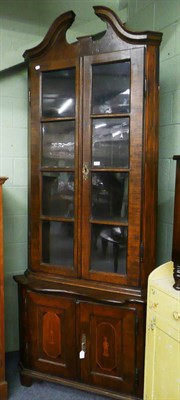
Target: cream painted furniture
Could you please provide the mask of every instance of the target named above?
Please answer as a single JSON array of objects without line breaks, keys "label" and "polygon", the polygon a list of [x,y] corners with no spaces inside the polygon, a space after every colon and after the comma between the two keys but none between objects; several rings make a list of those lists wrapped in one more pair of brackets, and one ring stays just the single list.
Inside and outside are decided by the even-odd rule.
[{"label": "cream painted furniture", "polygon": [[7,383],[5,380],[5,354],[4,333],[4,274],[3,255],[3,219],[2,198],[2,186],[6,180],[8,178],[2,177],[0,177],[0,400],[6,400],[7,398]]},{"label": "cream painted furniture", "polygon": [[173,270],[174,265],[173,262],[168,262],[155,269],[149,276],[148,285],[147,323],[146,330],[145,370],[144,396],[144,400],[176,400],[180,399],[180,292],[174,289]]}]

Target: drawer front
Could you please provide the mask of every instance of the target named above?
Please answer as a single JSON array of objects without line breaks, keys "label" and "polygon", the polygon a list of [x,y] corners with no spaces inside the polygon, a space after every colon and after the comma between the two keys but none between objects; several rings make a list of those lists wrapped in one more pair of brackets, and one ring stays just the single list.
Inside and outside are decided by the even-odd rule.
[{"label": "drawer front", "polygon": [[180,327],[180,303],[179,299],[174,297],[169,294],[162,291],[153,286],[150,286],[149,293],[149,309],[150,309],[161,316],[162,318],[166,319],[168,324],[174,329],[179,331]]},{"label": "drawer front", "polygon": [[172,326],[168,325],[166,320],[150,309],[148,312],[146,339],[145,373],[144,390],[144,400],[175,400],[179,399],[180,387],[179,376],[180,364],[180,360],[178,356],[180,349],[180,345],[178,339],[178,331],[172,328]]}]

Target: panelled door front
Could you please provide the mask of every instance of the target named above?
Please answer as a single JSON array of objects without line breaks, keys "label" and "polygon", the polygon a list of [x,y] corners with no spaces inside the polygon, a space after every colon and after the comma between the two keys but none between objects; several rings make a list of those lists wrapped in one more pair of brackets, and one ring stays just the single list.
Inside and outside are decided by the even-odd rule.
[{"label": "panelled door front", "polygon": [[81,370],[81,378],[83,382],[106,388],[117,390],[128,393],[133,393],[135,387],[136,357],[135,349],[136,343],[136,334],[135,330],[137,317],[135,308],[119,307],[112,307],[103,305],[80,303],[80,327],[81,331],[79,347],[81,352],[79,354]]},{"label": "panelled door front", "polygon": [[77,370],[76,365],[76,331],[75,308],[75,304],[73,300],[46,295],[42,295],[38,293],[28,292],[27,299],[27,310],[29,318],[28,319],[29,324],[28,331],[29,361],[31,368],[48,373],[50,368],[52,374],[67,378],[72,378],[76,377]]}]

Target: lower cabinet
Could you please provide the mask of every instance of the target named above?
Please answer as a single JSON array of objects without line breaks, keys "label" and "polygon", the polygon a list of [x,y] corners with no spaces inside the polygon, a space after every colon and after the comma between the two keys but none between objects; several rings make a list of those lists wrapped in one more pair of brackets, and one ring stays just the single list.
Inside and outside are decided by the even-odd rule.
[{"label": "lower cabinet", "polygon": [[63,379],[78,382],[89,390],[93,391],[93,387],[101,388],[106,394],[112,392],[117,399],[117,393],[121,393],[120,399],[124,393],[141,398],[142,393],[143,372],[141,369],[143,364],[144,326],[144,305],[127,302],[120,302],[114,305],[109,305],[104,302],[82,300],[77,296],[70,297],[66,295],[41,293],[20,287],[21,306],[20,313],[20,331],[23,332],[21,339],[21,351],[20,362],[22,383],[29,386],[33,378],[44,379],[58,381]]}]

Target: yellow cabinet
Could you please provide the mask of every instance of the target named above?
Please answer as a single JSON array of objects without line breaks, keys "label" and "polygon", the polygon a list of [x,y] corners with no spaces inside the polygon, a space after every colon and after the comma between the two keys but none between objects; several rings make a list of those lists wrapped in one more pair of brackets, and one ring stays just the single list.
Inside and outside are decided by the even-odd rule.
[{"label": "yellow cabinet", "polygon": [[173,277],[173,262],[169,262],[155,269],[149,276],[148,287],[147,321],[146,326],[146,339],[145,362],[144,400],[180,400],[180,291],[175,290],[173,287],[174,282]]}]

